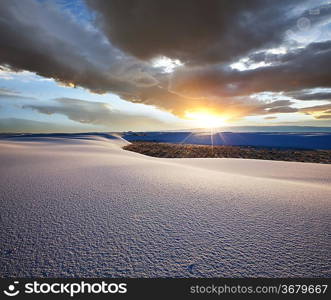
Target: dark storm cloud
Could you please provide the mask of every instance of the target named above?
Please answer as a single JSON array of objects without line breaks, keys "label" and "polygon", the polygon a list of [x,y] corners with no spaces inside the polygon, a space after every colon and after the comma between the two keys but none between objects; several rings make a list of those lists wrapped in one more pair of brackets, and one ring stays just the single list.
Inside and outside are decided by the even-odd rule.
[{"label": "dark storm cloud", "polygon": [[[329,63],[331,56],[331,41],[325,41],[294,49],[284,54],[271,55],[265,49],[282,45],[286,30],[295,26],[299,17],[307,14],[304,8],[307,1],[283,0],[218,1],[214,0],[172,0],[106,1],[96,0],[87,1],[91,10],[97,13],[96,25],[79,21],[54,2],[27,0],[1,0],[0,5],[0,35],[2,44],[0,50],[0,64],[17,71],[26,70],[69,84],[86,88],[97,93],[112,92],[129,101],[156,106],[182,117],[188,111],[204,108],[236,118],[273,113],[289,113],[297,111],[289,100],[280,100],[269,102],[251,98],[250,95],[266,91],[288,92],[331,86]],[[85,104],[67,99],[57,101],[57,105],[37,105],[29,107],[43,113],[59,113],[81,123],[106,124],[123,116],[117,112],[112,112],[103,104]],[[185,64],[170,74],[165,74],[162,69],[154,67],[149,60],[161,55],[179,59]],[[242,71],[230,68],[232,62],[247,55],[252,63],[266,62],[272,65]],[[321,10],[320,15],[311,17],[313,23],[320,22],[328,17],[328,10]]]},{"label": "dark storm cloud", "polygon": [[119,50],[111,46],[100,31],[76,20],[68,12],[62,11],[54,3],[38,2],[31,0],[20,1],[16,0],[1,0],[0,5],[0,35],[1,39],[0,58],[0,65],[8,66],[13,70],[28,70],[45,77],[53,78],[64,83],[81,86],[100,93],[109,91],[127,93],[134,91],[138,87],[156,84],[156,80],[147,72],[148,66],[126,56]]},{"label": "dark storm cloud", "polygon": [[182,95],[186,95],[192,97],[201,97],[213,95],[222,97],[227,96],[247,95],[260,92],[271,91],[275,92],[314,88],[319,87],[331,87],[331,75],[328,62],[331,60],[331,40],[325,42],[313,43],[301,50],[295,50],[284,55],[286,58],[283,63],[274,65],[257,68],[252,70],[240,71],[221,65],[186,68],[180,68],[174,73],[171,82],[171,90]]},{"label": "dark storm cloud", "polygon": [[277,44],[281,41],[286,29],[295,22],[289,12],[298,2],[291,0],[274,1],[270,0],[252,0],[248,1],[236,0],[228,1],[206,0],[135,0],[131,1],[113,0],[109,1],[99,0],[87,0],[88,4],[99,13],[99,20],[110,40],[125,51],[142,59],[148,59],[162,55],[179,59],[186,63],[197,63],[228,62],[239,56],[246,54],[252,50]]}]

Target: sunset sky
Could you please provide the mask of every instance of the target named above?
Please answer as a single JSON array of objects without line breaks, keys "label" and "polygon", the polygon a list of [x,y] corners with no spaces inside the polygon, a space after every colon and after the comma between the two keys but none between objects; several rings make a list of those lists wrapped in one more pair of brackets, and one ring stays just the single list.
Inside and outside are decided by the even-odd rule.
[{"label": "sunset sky", "polygon": [[0,8],[0,132],[42,132],[158,130],[212,127],[285,125],[290,126],[331,126],[331,2],[323,0],[252,0],[248,1],[230,0],[157,0],[110,1],[94,0],[1,0]]}]

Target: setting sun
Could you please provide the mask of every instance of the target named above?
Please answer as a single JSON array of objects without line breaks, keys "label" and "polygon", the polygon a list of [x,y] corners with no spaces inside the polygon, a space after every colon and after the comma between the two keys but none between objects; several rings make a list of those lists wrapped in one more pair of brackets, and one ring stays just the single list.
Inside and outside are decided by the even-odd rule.
[{"label": "setting sun", "polygon": [[196,112],[186,112],[185,115],[186,118],[193,121],[198,127],[209,128],[215,128],[228,125],[226,123],[227,118],[223,116],[221,116],[211,113],[207,111],[198,111]]}]

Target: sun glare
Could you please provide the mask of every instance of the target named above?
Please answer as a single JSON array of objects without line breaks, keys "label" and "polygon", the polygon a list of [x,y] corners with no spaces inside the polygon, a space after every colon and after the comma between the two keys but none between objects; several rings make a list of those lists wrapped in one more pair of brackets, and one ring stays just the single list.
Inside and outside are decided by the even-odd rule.
[{"label": "sun glare", "polygon": [[226,123],[227,118],[226,117],[217,115],[209,112],[203,111],[199,111],[197,112],[186,112],[185,114],[185,118],[191,120],[195,123],[196,126],[204,128],[216,128],[228,125]]}]

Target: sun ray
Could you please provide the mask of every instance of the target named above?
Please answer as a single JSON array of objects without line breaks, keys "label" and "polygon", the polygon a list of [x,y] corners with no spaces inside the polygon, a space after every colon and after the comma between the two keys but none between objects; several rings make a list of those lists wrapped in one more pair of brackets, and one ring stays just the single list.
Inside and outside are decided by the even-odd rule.
[{"label": "sun ray", "polygon": [[191,132],[179,143],[182,144],[187,140],[189,139],[189,136],[190,138],[193,134],[193,132]]},{"label": "sun ray", "polygon": [[214,134],[214,129],[212,126],[210,129],[211,146],[212,146],[211,150],[212,148],[212,156],[214,153],[214,142],[213,138]]}]

